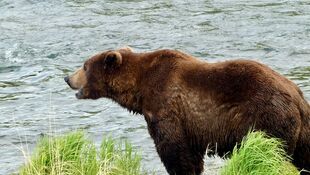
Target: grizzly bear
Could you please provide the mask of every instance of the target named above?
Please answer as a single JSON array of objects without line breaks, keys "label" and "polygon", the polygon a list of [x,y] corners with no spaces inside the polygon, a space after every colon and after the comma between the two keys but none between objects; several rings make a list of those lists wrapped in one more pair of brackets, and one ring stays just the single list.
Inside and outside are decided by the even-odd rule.
[{"label": "grizzly bear", "polygon": [[105,51],[94,56],[87,60],[82,67],[72,75],[65,78],[70,87],[79,91],[75,94],[78,99],[97,99],[102,97],[109,98],[131,111],[143,115],[147,123],[149,133],[153,139],[158,153],[165,167],[169,174],[186,175],[201,174],[203,170],[203,159],[207,148],[214,151],[207,154],[217,153],[222,156],[231,151],[236,144],[246,135],[250,128],[265,131],[270,135],[284,140],[286,144],[286,152],[293,157],[293,162],[298,168],[310,170],[310,107],[299,88],[291,81],[263,64],[248,60],[234,60],[215,63],[210,63],[198,59],[194,57],[176,50],[160,50],[144,53],[136,53],[129,48]]}]

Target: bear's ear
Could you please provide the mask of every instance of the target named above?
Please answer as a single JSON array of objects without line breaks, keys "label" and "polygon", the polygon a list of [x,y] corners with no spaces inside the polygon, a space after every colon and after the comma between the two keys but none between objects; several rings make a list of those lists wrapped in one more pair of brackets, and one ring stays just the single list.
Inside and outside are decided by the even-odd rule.
[{"label": "bear's ear", "polygon": [[127,46],[125,46],[121,48],[118,50],[122,50],[130,52],[134,52],[134,51],[131,47]]},{"label": "bear's ear", "polygon": [[122,64],[122,56],[119,52],[115,51],[111,51],[107,53],[104,60],[104,67],[118,66]]}]

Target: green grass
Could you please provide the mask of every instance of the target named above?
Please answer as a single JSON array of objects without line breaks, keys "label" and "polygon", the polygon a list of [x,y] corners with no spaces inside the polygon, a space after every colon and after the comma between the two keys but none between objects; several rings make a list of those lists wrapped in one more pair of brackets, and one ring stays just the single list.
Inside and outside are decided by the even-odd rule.
[{"label": "green grass", "polygon": [[22,166],[19,172],[20,175],[135,175],[146,174],[141,172],[141,156],[136,153],[128,142],[122,141],[117,142],[109,137],[103,139],[102,143],[98,151],[94,144],[87,138],[83,132],[79,131],[66,134],[66,135],[54,137],[44,137],[40,139],[36,148],[33,154],[29,159],[26,164]]},{"label": "green grass", "polygon": [[231,157],[221,169],[221,175],[298,175],[299,173],[297,169],[290,163],[290,158],[286,154],[283,144],[279,139],[268,137],[264,132],[257,131],[253,132],[250,132],[243,140],[239,146],[235,146]]},{"label": "green grass", "polygon": [[[32,155],[20,169],[19,174],[22,175],[138,175],[147,173],[141,171],[141,156],[136,153],[127,141],[116,141],[109,137],[104,138],[98,150],[92,141],[89,140],[82,131],[77,131],[60,136],[50,137],[44,137],[40,139]],[[299,174],[298,170],[290,163],[290,159],[286,154],[283,148],[283,143],[278,139],[269,137],[264,132],[250,132],[243,140],[240,145],[234,147],[231,158],[227,161],[220,171],[221,175],[295,175]]]}]

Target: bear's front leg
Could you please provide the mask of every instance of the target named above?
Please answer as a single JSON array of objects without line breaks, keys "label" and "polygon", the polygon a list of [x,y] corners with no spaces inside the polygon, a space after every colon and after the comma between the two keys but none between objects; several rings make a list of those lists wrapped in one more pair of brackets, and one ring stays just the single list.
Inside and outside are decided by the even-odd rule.
[{"label": "bear's front leg", "polygon": [[203,157],[201,154],[193,152],[188,145],[188,142],[184,134],[182,127],[179,122],[174,120],[171,118],[167,118],[159,121],[148,121],[148,127],[150,134],[154,140],[156,147],[158,153],[166,169],[170,175],[200,175],[203,170]]}]

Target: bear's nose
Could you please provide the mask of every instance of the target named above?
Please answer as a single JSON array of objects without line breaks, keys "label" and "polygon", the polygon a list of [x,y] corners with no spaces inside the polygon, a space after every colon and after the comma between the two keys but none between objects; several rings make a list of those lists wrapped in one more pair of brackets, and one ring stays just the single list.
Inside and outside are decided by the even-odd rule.
[{"label": "bear's nose", "polygon": [[64,80],[67,84],[69,81],[69,77],[67,75],[65,78],[64,76]]}]

